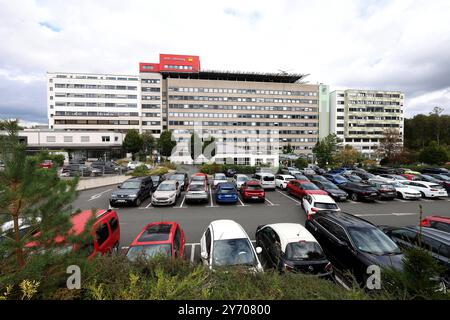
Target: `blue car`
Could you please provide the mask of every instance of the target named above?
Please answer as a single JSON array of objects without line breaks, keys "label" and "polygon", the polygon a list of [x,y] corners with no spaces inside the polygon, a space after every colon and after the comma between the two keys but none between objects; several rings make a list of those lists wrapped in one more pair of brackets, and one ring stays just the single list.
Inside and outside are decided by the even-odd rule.
[{"label": "blue car", "polygon": [[348,180],[344,177],[342,175],[336,174],[324,174],[323,176],[327,179],[333,183],[337,185],[340,185],[348,182]]},{"label": "blue car", "polygon": [[216,190],[215,198],[217,203],[236,203],[238,200],[238,193],[234,185],[230,183],[221,183],[217,185]]}]

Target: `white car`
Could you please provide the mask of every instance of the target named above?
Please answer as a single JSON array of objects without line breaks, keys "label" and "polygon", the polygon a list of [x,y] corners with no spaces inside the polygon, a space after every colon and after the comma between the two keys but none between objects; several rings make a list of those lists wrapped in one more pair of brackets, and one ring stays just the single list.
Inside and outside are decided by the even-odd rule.
[{"label": "white car", "polygon": [[413,181],[407,180],[409,181],[401,181],[401,183],[415,190],[419,191],[424,198],[428,197],[433,198],[442,197],[446,197],[448,196],[447,192],[442,186],[435,183],[422,181]]},{"label": "white car", "polygon": [[[33,235],[34,234],[38,231],[38,226],[36,225],[30,224],[31,220],[22,218],[18,219],[19,228],[19,232],[21,236],[22,237],[27,234]],[[14,231],[14,222],[15,221],[11,220],[0,225],[0,242],[3,238],[7,237],[7,234]],[[42,219],[40,217],[36,217],[35,221],[38,225],[40,223]]]},{"label": "white car", "polygon": [[276,175],[275,178],[275,186],[278,188],[285,190],[289,181],[295,180],[295,177],[291,175]]},{"label": "white car", "polygon": [[221,173],[215,173],[213,177],[213,185],[214,189],[219,183],[224,183],[228,182],[228,180],[225,174]]},{"label": "white car", "polygon": [[137,167],[143,164],[144,163],[142,163],[138,161],[132,161],[128,163],[127,166],[128,169],[133,170],[137,168],[135,167]]},{"label": "white car", "polygon": [[330,196],[326,195],[305,195],[302,200],[302,206],[305,212],[308,216],[316,213],[320,211],[341,211],[336,203]]},{"label": "white car", "polygon": [[403,199],[417,199],[422,197],[422,195],[419,191],[399,182],[400,181],[396,181],[392,183],[390,183],[395,189],[397,193],[397,197]]},{"label": "white car", "polygon": [[313,235],[301,224],[289,223],[278,223],[258,226],[256,233],[256,244],[262,248],[269,266],[277,269],[282,272],[303,272],[320,276],[329,276],[332,272],[332,265],[327,259],[320,245]]},{"label": "white car", "polygon": [[181,190],[178,181],[172,180],[166,180],[162,182],[153,193],[151,199],[151,204],[155,206],[156,205],[175,205],[177,198],[181,195]]},{"label": "white car", "polygon": [[233,182],[236,186],[237,190],[240,190],[241,187],[245,182],[250,180],[248,176],[244,174],[238,174],[233,177]]},{"label": "white car", "polygon": [[232,220],[215,220],[209,225],[202,236],[200,243],[200,253],[203,264],[211,270],[216,270],[221,267],[244,266],[254,272],[263,272],[263,267],[259,260],[258,256],[263,250],[259,247],[255,248],[242,226]]},{"label": "white car", "polygon": [[254,179],[258,180],[261,184],[261,185],[265,190],[269,189],[271,190],[275,190],[276,186],[275,185],[275,175],[270,173],[257,173],[254,175]]}]

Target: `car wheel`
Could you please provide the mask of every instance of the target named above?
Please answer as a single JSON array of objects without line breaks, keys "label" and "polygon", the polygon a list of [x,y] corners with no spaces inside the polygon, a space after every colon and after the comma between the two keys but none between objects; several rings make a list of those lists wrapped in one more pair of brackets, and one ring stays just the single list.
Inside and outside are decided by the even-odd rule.
[{"label": "car wheel", "polygon": [[135,206],[139,207],[140,206],[142,202],[140,198],[137,198],[135,202]]},{"label": "car wheel", "polygon": [[404,199],[404,197],[402,193],[401,192],[397,192],[397,197],[400,199]]},{"label": "car wheel", "polygon": [[422,198],[426,198],[425,194],[423,193],[425,192],[420,191]]},{"label": "car wheel", "polygon": [[352,193],[351,196],[351,200],[354,201],[358,201],[358,195],[356,193]]}]

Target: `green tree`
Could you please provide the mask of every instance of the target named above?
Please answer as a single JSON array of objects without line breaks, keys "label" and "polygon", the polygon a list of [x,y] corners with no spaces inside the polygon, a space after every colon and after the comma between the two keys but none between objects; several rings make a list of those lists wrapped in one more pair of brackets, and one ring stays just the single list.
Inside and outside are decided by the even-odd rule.
[{"label": "green tree", "polygon": [[397,156],[401,153],[402,149],[402,145],[400,132],[395,129],[388,129],[383,132],[383,136],[380,140],[379,148],[378,148],[377,152],[382,159],[384,159],[388,163],[392,163]]},{"label": "green tree", "polygon": [[191,158],[195,161],[202,153],[202,142],[200,138],[196,132],[193,132],[191,135],[189,142],[189,149]]},{"label": "green tree", "polygon": [[289,154],[293,153],[293,151],[292,147],[290,143],[289,143],[285,146],[283,146],[283,154]]},{"label": "green tree", "polygon": [[312,149],[315,155],[319,166],[325,167],[327,164],[331,164],[333,160],[333,156],[337,149],[339,142],[339,140],[335,134],[330,134],[321,140],[317,142],[315,147]]},{"label": "green tree", "polygon": [[305,158],[299,157],[299,158],[295,160],[294,164],[296,168],[302,169],[308,166],[308,162]]},{"label": "green tree", "polygon": [[162,156],[168,157],[171,156],[173,148],[176,146],[176,142],[173,140],[172,136],[172,132],[168,130],[166,130],[161,133],[160,138],[158,142],[158,147]]},{"label": "green tree", "polygon": [[143,140],[138,131],[134,129],[130,129],[132,130],[128,130],[123,142],[123,148],[124,148],[126,152],[128,152],[132,153],[132,157],[134,161],[135,158],[135,153],[139,152],[142,149],[143,145]]},{"label": "green tree", "polygon": [[215,156],[216,152],[216,141],[214,137],[209,137],[205,139],[204,140],[202,150],[203,155],[207,158],[210,159]]},{"label": "green tree", "polygon": [[146,155],[150,155],[155,147],[156,145],[156,140],[155,138],[150,132],[146,131],[141,134],[142,144],[142,149],[141,151]]},{"label": "green tree", "polygon": [[38,225],[40,233],[32,238],[33,240],[47,247],[54,245],[56,236],[67,234],[71,227],[70,216],[72,209],[69,204],[76,198],[77,179],[63,181],[59,179],[56,169],[43,169],[39,167],[39,157],[26,155],[26,145],[19,141],[17,121],[5,121],[1,124],[7,132],[0,147],[0,156],[5,166],[4,170],[0,171],[0,213],[2,220],[12,220],[14,228],[6,239],[0,243],[1,252],[7,252],[6,257],[14,257],[18,266],[22,267],[27,263],[23,247],[31,240],[31,234],[21,235],[20,226],[26,224],[33,226]]},{"label": "green tree", "polygon": [[362,160],[362,157],[360,153],[350,145],[346,145],[343,149],[338,151],[335,155],[334,160],[335,163],[339,163],[343,166],[353,166],[358,162]]},{"label": "green tree", "polygon": [[436,141],[432,141],[428,146],[423,149],[422,150],[419,155],[419,160],[424,163],[432,165],[437,164],[442,164],[448,161],[449,157],[448,151],[447,151],[445,147],[441,146],[438,145]]}]

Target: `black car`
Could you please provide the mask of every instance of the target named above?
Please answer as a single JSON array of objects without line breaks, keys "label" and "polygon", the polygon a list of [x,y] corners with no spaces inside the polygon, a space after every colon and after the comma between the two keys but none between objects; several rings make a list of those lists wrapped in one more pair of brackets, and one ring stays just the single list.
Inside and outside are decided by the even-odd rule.
[{"label": "black car", "polygon": [[303,226],[297,224],[285,223],[265,225],[258,226],[255,236],[257,246],[262,248],[262,252],[266,262],[265,268],[272,268],[282,272],[304,273],[311,274],[322,277],[331,277],[332,273],[332,266],[319,244]]},{"label": "black car", "polygon": [[134,206],[139,206],[146,198],[150,197],[152,190],[153,184],[152,179],[149,175],[145,177],[137,177],[129,179],[124,182],[112,193],[109,201],[111,206],[115,206],[121,204],[130,204]]},{"label": "black car", "polygon": [[234,177],[236,174],[236,170],[230,168],[225,170],[224,171],[223,173],[227,176],[225,177]]},{"label": "black car", "polygon": [[364,183],[350,182],[348,182],[343,184],[339,185],[340,188],[349,194],[351,200],[354,201],[366,200],[367,201],[372,201],[376,200],[379,196],[379,192],[373,187]]},{"label": "black car", "polygon": [[397,244],[393,241],[381,230],[374,225],[367,221],[350,214],[342,212],[323,211],[311,216],[305,223],[305,227],[317,239],[334,268],[344,276],[347,270],[354,276],[358,283],[364,286],[369,276],[367,272],[369,266],[376,265],[382,268],[391,268],[402,269],[403,265],[403,255]]},{"label": "black car", "polygon": [[362,183],[364,180],[358,176],[352,173],[347,173],[345,172],[341,175],[349,181],[351,182]]},{"label": "black car", "polygon": [[324,182],[328,182],[329,180],[324,177],[320,175],[311,175],[305,174],[305,175],[309,180],[313,182],[316,181]]},{"label": "black car", "polygon": [[449,175],[450,173],[450,171],[448,169],[442,168],[426,168],[421,171],[421,172],[425,174],[431,173],[432,174],[442,174]]},{"label": "black car", "polygon": [[336,201],[346,201],[348,196],[348,194],[337,186],[328,180],[324,182],[320,181],[313,181],[315,180],[311,181],[318,187],[322,190],[326,191],[330,197],[331,197]]},{"label": "black car", "polygon": [[310,166],[311,168],[312,169],[318,174],[321,175],[326,173],[326,170],[323,169],[315,165]]},{"label": "black car", "polygon": [[446,276],[447,280],[450,280],[450,233],[435,229],[426,227],[420,228],[419,226],[405,227],[383,227],[380,228],[395,242],[402,248],[423,248],[430,251],[432,255],[440,264],[446,268]]},{"label": "black car", "polygon": [[69,165],[63,168],[62,171],[65,172],[69,172],[69,175],[72,176],[78,176],[87,177],[92,175],[92,169],[87,166],[83,164],[69,164]]},{"label": "black car", "polygon": [[363,171],[354,170],[352,174],[357,176],[363,180],[364,181],[366,181],[370,179],[375,179],[376,177],[375,175],[367,172],[361,172]]},{"label": "black car", "polygon": [[309,180],[306,175],[301,174],[297,173],[295,174],[294,175],[295,179],[298,180],[307,181]]},{"label": "black car", "polygon": [[395,170],[397,169],[386,167],[377,167],[379,168],[374,168],[369,170],[371,173],[376,175],[383,174],[400,174],[404,172],[399,172]]},{"label": "black car", "polygon": [[123,168],[122,168],[114,163],[109,161],[103,162],[105,161],[96,161],[91,164],[91,167],[94,168],[101,170],[103,174],[111,174],[120,173],[120,171],[124,172]]},{"label": "black car", "polygon": [[189,183],[189,179],[187,173],[184,173],[176,172],[171,174],[166,177],[166,180],[173,180],[178,181],[181,189],[181,191],[187,190],[186,189]]},{"label": "black car", "polygon": [[396,198],[397,194],[395,187],[392,185],[383,181],[372,180],[365,182],[369,185],[375,188],[379,193],[379,199],[386,200],[391,200],[395,198]]},{"label": "black car", "polygon": [[449,194],[450,192],[450,176],[444,175],[446,174],[427,174],[427,175],[436,179],[439,180],[441,185],[446,189]]},{"label": "black car", "polygon": [[152,192],[156,190],[160,183],[164,181],[164,176],[160,175],[152,175],[151,177],[153,185],[152,188]]}]

